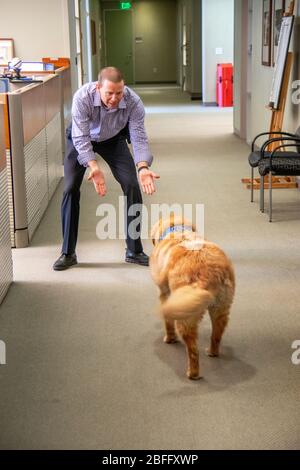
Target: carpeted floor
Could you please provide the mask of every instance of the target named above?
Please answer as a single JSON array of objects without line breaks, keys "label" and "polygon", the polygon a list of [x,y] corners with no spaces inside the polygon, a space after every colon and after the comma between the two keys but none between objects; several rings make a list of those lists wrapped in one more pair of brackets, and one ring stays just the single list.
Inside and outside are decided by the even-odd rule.
[{"label": "carpeted floor", "polygon": [[[124,240],[99,240],[95,233],[100,217],[95,213],[100,202],[91,184],[85,181],[82,188],[80,235],[77,253],[81,264],[65,272],[54,272],[51,267],[60,250],[60,205],[62,185],[58,189],[33,240],[31,247],[13,251],[15,281],[0,309],[0,338],[6,342],[8,363],[0,368],[0,420],[1,424],[0,449],[300,449],[300,366],[291,364],[292,342],[300,337],[299,279],[300,269],[300,192],[296,190],[274,190],[274,222],[270,224],[265,213],[260,215],[257,202],[250,204],[250,195],[239,180],[250,173],[247,162],[248,146],[232,134],[232,109],[202,108],[199,102],[193,102],[176,87],[139,87],[138,91],[147,107],[146,124],[155,161],[153,169],[161,175],[155,196],[144,198],[151,215],[151,203],[205,204],[205,236],[219,244],[231,256],[236,270],[237,290],[230,323],[224,337],[222,355],[219,359],[207,358],[203,352],[211,333],[207,317],[200,328],[201,361],[204,379],[194,383],[185,378],[185,351],[182,344],[167,345],[162,342],[163,330],[157,314],[157,292],[147,268],[124,264]],[[106,168],[109,191],[103,203],[111,203],[118,209],[120,190]],[[151,252],[151,242],[145,239],[145,251]]]}]

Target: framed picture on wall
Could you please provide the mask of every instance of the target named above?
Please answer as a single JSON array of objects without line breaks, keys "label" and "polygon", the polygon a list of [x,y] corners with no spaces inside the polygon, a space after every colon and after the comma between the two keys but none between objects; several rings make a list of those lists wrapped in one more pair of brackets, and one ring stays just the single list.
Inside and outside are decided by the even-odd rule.
[{"label": "framed picture on wall", "polygon": [[282,18],[285,11],[285,0],[273,0],[273,42],[272,40],[273,48],[272,54],[273,66],[274,66],[276,61],[280,31],[281,24],[282,22]]},{"label": "framed picture on wall", "polygon": [[267,66],[271,66],[271,41],[272,19],[272,0],[263,0],[262,23],[262,64]]},{"label": "framed picture on wall", "polygon": [[8,65],[8,62],[11,61],[14,56],[14,46],[13,39],[4,38],[0,38],[0,66],[3,66]]}]

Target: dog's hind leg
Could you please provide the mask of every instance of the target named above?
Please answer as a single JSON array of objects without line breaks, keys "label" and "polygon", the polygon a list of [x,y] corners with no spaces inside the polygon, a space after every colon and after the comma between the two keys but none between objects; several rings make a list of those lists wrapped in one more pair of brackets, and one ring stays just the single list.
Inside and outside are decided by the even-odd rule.
[{"label": "dog's hind leg", "polygon": [[[164,338],[164,342],[167,343],[176,343],[178,340],[175,329],[175,321],[172,319],[164,319],[165,324],[165,328],[166,334]],[[160,298],[161,305],[162,304],[168,299],[169,295],[169,291],[164,291],[166,292],[161,291]]]},{"label": "dog's hind leg", "polygon": [[191,379],[196,380],[201,378],[199,371],[199,361],[198,340],[197,321],[184,321],[176,320],[176,327],[184,342],[185,342],[188,356],[188,363],[187,376]]},{"label": "dog's hind leg", "polygon": [[166,334],[164,338],[164,342],[167,343],[176,343],[178,340],[175,329],[175,324],[174,320],[165,320],[165,326]]},{"label": "dog's hind leg", "polygon": [[219,309],[221,308],[215,309],[217,308],[209,308],[209,312],[212,324],[212,331],[210,348],[206,348],[206,352],[210,357],[215,357],[219,356],[219,350],[221,339],[229,319],[229,308],[223,309],[225,308]]}]

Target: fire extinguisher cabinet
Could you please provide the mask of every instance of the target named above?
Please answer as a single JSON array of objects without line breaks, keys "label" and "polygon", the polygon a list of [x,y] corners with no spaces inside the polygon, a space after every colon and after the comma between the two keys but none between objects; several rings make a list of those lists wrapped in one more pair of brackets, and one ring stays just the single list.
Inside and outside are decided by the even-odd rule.
[{"label": "fire extinguisher cabinet", "polygon": [[216,95],[216,99],[218,106],[223,107],[233,107],[233,65],[230,63],[224,63],[222,64],[217,64],[217,76]]}]

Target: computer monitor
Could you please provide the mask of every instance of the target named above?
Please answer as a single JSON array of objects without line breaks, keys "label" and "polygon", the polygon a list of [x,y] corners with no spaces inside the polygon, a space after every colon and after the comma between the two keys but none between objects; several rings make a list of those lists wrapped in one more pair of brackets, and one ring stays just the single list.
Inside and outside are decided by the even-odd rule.
[{"label": "computer monitor", "polygon": [[[22,62],[21,71],[22,72],[37,72],[50,71],[54,71],[54,64],[49,63],[37,62]],[[9,70],[13,70],[11,66],[11,62],[8,62],[8,66]]]},{"label": "computer monitor", "polygon": [[5,93],[9,91],[9,82],[8,78],[0,78],[0,93]]},{"label": "computer monitor", "polygon": [[44,70],[47,71],[54,71],[55,69],[55,68],[54,64],[50,63],[44,63]]}]

